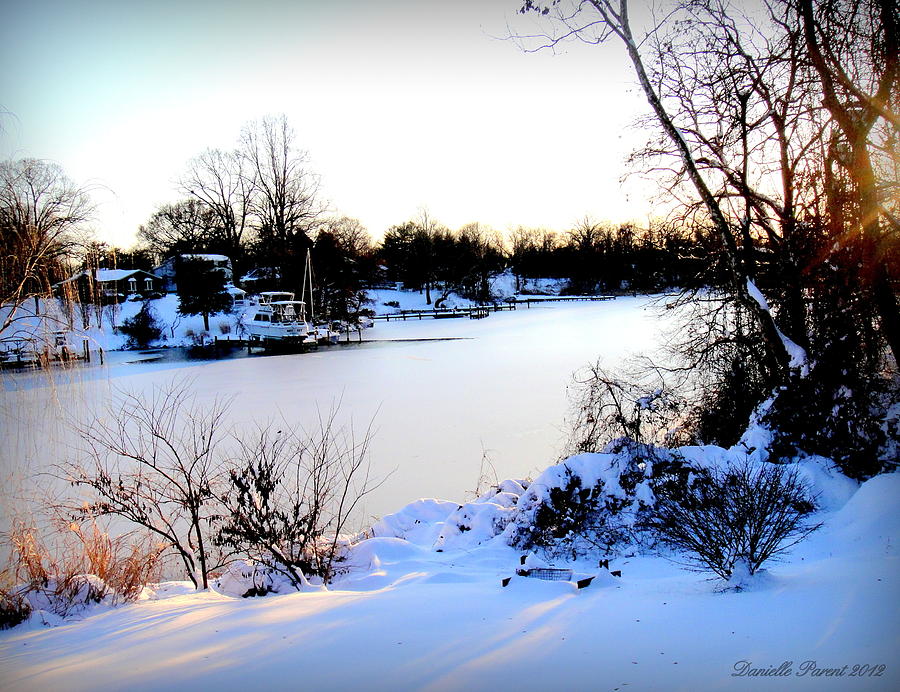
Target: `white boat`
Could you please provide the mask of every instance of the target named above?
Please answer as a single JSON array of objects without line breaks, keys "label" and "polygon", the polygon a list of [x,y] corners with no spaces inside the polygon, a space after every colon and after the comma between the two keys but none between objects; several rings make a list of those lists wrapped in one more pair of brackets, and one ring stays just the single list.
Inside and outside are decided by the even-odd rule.
[{"label": "white boat", "polygon": [[290,292],[269,291],[260,293],[256,301],[244,314],[242,321],[250,340],[260,342],[275,341],[312,344],[317,342],[306,319],[306,305],[304,301],[294,300],[294,294]]},{"label": "white boat", "polygon": [[311,327],[311,333],[316,339],[319,344],[335,344],[339,342],[340,333],[331,328],[331,326],[327,324],[318,324]]}]

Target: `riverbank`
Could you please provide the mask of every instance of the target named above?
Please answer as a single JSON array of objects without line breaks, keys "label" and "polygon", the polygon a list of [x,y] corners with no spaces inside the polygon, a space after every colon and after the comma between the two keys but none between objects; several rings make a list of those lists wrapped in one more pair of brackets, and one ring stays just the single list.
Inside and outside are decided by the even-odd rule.
[{"label": "riverbank", "polygon": [[624,557],[609,565],[622,576],[613,577],[592,563],[572,566],[601,573],[590,587],[580,590],[570,583],[516,577],[505,589],[500,580],[514,573],[520,553],[496,543],[435,553],[431,541],[442,529],[440,505],[403,510],[422,519],[404,538],[375,538],[361,543],[351,555],[348,574],[330,589],[243,599],[211,590],[194,594],[185,583],[164,583],[147,592],[145,601],[87,613],[84,619],[44,626],[39,618],[0,635],[0,675],[9,690],[164,690],[191,687],[220,690],[321,688],[341,690],[487,690],[511,687],[524,692],[550,690],[847,690],[888,691],[900,685],[900,668],[896,664],[900,595],[898,560],[900,476],[893,474],[868,481],[848,500],[821,516],[826,525],[744,592],[722,591],[721,583],[684,571],[661,557]]}]

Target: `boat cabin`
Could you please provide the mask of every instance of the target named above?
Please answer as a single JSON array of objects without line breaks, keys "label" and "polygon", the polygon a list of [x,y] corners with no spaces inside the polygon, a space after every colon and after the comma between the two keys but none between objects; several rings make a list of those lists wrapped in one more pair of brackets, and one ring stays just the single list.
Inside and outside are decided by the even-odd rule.
[{"label": "boat cabin", "polygon": [[259,304],[264,305],[271,304],[277,302],[285,302],[294,301],[295,294],[291,292],[273,291],[268,291],[259,293]]}]

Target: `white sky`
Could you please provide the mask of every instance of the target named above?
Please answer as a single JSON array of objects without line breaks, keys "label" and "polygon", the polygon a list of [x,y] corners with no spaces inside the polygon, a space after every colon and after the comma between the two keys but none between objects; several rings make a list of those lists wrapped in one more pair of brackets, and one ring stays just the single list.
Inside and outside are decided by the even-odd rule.
[{"label": "white sky", "polygon": [[179,199],[173,183],[189,159],[207,147],[232,148],[244,123],[267,114],[285,113],[323,181],[323,193],[333,212],[358,217],[377,238],[390,226],[413,217],[421,206],[452,229],[476,220],[502,230],[519,224],[564,229],[586,213],[603,220],[646,220],[649,193],[637,178],[621,186],[625,158],[639,137],[629,124],[646,109],[620,47],[571,45],[564,54],[525,54],[510,42],[491,38],[508,34],[507,21],[523,28],[516,0],[272,1],[122,0],[4,0],[0,33],[0,108],[0,158],[35,157],[57,161],[76,182],[94,184],[98,211],[95,231],[100,238],[126,247],[157,205]]}]

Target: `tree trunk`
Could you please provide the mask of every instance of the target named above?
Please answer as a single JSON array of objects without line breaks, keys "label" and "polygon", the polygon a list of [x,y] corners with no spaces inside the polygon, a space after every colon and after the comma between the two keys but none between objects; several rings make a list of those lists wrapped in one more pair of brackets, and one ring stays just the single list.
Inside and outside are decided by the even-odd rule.
[{"label": "tree trunk", "polygon": [[738,249],[733,233],[718,204],[701,175],[688,145],[660,100],[649,79],[625,16],[620,29],[617,33],[624,43],[645,95],[663,129],[674,143],[692,181],[710,215],[717,232],[721,239],[727,255],[732,287],[737,302],[753,316],[759,327],[765,344],[767,365],[777,381],[783,381],[788,374],[790,359],[787,349],[771,313],[750,296],[747,281],[751,278],[739,264]]},{"label": "tree trunk", "polygon": [[[824,97],[823,102],[852,149],[852,164],[843,166],[856,187],[857,195],[859,231],[863,248],[863,266],[859,276],[862,287],[868,289],[880,322],[879,328],[893,355],[895,362],[900,363],[900,313],[891,283],[890,269],[887,265],[881,243],[880,221],[882,212],[878,199],[877,179],[868,147],[868,135],[880,114],[877,104],[871,100],[850,106],[839,99],[836,86],[837,71],[831,68],[820,48],[811,0],[800,0],[799,7],[808,53],[822,85]],[[879,92],[890,93],[895,86],[895,74],[897,70],[897,57],[895,51],[887,50],[890,65],[886,66],[879,82]],[[895,49],[897,42],[896,27],[891,20],[890,10],[885,6],[884,18],[885,42]]]}]

